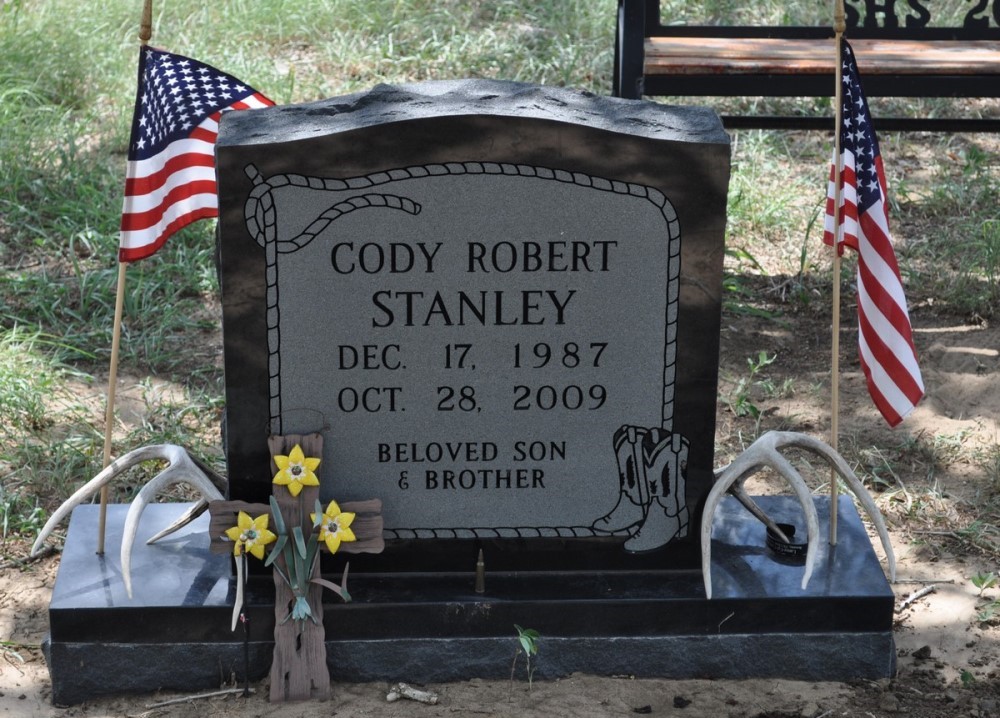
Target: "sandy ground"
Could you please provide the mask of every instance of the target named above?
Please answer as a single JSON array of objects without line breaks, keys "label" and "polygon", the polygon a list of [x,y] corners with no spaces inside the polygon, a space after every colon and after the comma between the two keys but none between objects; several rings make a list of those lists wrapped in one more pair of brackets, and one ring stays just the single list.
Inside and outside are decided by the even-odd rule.
[{"label": "sandy ground", "polygon": [[[0,632],[10,644],[0,665],[0,716],[62,716],[78,718],[108,718],[170,716],[178,718],[213,716],[260,718],[267,716],[377,716],[386,718],[432,716],[576,716],[592,718],[641,714],[712,718],[719,716],[750,717],[884,716],[900,714],[912,716],[1000,716],[1000,698],[996,670],[1000,653],[1000,632],[976,624],[977,591],[968,580],[969,562],[962,556],[946,555],[930,563],[905,545],[900,546],[899,582],[895,589],[900,600],[933,581],[936,591],[914,602],[898,616],[897,641],[900,673],[895,680],[821,683],[774,680],[676,681],[576,675],[557,681],[536,681],[530,690],[525,682],[474,680],[423,687],[439,695],[437,705],[426,705],[406,700],[386,703],[387,683],[335,684],[332,701],[275,706],[267,701],[267,684],[254,684],[255,694],[248,698],[232,695],[151,708],[158,702],[184,697],[176,693],[119,697],[66,708],[51,706],[48,671],[37,645],[47,629],[47,605],[58,559],[53,556],[25,568],[13,567],[0,571]],[[978,677],[966,688],[960,679],[963,669]],[[544,638],[538,660],[544,661]]]}]

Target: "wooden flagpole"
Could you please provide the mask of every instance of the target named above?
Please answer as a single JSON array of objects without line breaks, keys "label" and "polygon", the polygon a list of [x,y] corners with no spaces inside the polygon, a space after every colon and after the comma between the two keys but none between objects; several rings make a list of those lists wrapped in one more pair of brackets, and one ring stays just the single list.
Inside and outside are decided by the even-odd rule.
[{"label": "wooden flagpole", "polygon": [[[119,359],[122,319],[125,293],[127,263],[119,261],[113,329],[105,422],[105,430],[103,452],[103,467],[107,467],[111,462],[112,440],[116,398],[117,374]],[[110,488],[106,485],[101,488],[100,499],[100,509],[98,527],[97,554],[104,555],[107,508]],[[139,36],[141,46],[146,46],[152,35],[152,0],[144,0]]]},{"label": "wooden flagpole", "polygon": [[[838,451],[839,429],[839,384],[840,380],[839,361],[840,346],[841,258],[842,229],[840,207],[842,196],[841,180],[843,163],[841,141],[842,113],[842,66],[841,45],[846,26],[844,0],[834,0],[835,62],[835,135],[834,158],[834,235],[832,273],[833,277],[832,310],[831,421],[831,431],[830,446]],[[835,470],[831,469],[830,492],[831,500],[829,545],[837,545],[838,495],[839,491],[838,476]]]}]

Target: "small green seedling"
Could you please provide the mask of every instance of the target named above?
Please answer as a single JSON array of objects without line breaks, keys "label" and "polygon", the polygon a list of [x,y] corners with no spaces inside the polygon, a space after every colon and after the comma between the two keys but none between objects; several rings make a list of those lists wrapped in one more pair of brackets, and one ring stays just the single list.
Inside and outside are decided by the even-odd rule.
[{"label": "small green seedling", "polygon": [[777,354],[770,357],[766,351],[760,351],[756,359],[752,357],[747,358],[749,377],[741,377],[734,391],[734,397],[730,403],[730,407],[734,414],[739,417],[748,416],[758,420],[762,413],[759,407],[753,403],[751,395],[752,391],[755,387],[763,390],[769,395],[775,393],[775,388],[770,380],[757,378],[759,373],[777,359]]},{"label": "small green seedling", "polygon": [[960,674],[960,678],[963,688],[970,688],[977,680],[974,674],[967,669],[963,669]]},{"label": "small green seedling", "polygon": [[512,664],[511,677],[511,684],[513,681],[518,657],[523,653],[525,657],[526,671],[528,680],[529,692],[532,687],[534,668],[531,663],[531,657],[538,654],[540,636],[539,632],[533,629],[525,629],[518,625],[514,624],[517,634],[518,643]]},{"label": "small green seedling", "polygon": [[978,573],[971,577],[971,581],[978,590],[979,591],[978,595],[982,596],[985,591],[998,585],[998,578],[996,574],[992,572],[986,573]]},{"label": "small green seedling", "polygon": [[1000,601],[994,600],[981,607],[977,614],[977,622],[984,624],[992,624],[998,617],[998,611],[1000,611]]}]

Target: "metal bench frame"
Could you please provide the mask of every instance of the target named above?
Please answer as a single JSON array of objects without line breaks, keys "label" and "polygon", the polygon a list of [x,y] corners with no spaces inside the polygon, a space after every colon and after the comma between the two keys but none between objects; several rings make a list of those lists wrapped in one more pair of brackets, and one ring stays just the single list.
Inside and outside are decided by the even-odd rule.
[{"label": "metal bench frame", "polygon": [[[613,95],[628,98],[647,96],[712,96],[813,97],[832,96],[834,88],[833,31],[831,27],[706,26],[664,25],[661,20],[659,0],[618,0]],[[972,27],[876,27],[874,18],[861,18],[856,11],[848,14],[847,38],[854,44],[867,97],[954,97],[977,98],[1000,97],[1000,27],[989,27],[988,8],[975,18],[979,23]],[[680,67],[685,60],[671,59],[678,71],[671,72],[655,66],[657,44],[669,46],[674,38],[732,39],[753,50],[753,40],[768,38],[815,42],[815,53],[828,53],[830,60],[828,72],[803,71],[793,63],[763,63],[761,68],[729,66],[707,57],[692,57],[689,65]],[[879,117],[878,127],[882,130],[976,131],[1000,132],[1000,117],[972,118]],[[727,128],[806,129],[833,129],[833,116],[726,115],[722,121]],[[989,61],[967,65],[956,72],[954,65],[942,68],[924,49],[947,47],[951,43],[968,50],[972,43],[984,49]],[[869,40],[881,40],[882,49],[898,41],[910,65],[901,69],[898,62],[881,61],[878,51],[865,56],[864,45]]]}]

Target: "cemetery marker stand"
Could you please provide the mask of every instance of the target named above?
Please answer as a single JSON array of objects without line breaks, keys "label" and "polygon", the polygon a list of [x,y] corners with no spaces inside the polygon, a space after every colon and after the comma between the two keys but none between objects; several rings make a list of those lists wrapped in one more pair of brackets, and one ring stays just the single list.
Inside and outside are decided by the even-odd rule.
[{"label": "cemetery marker stand", "polygon": [[[728,497],[715,520],[713,555],[714,599],[706,602],[699,572],[652,572],[624,577],[577,573],[532,576],[487,573],[486,594],[475,594],[473,571],[435,577],[351,575],[353,601],[346,605],[328,593],[325,611],[328,665],[333,681],[435,682],[473,678],[509,679],[514,622],[538,627],[546,641],[535,679],[550,679],[576,672],[674,678],[781,678],[818,681],[889,677],[894,674],[893,595],[849,497],[840,498],[840,540],[835,548],[823,545],[816,575],[806,591],[800,590],[801,561],[776,557],[766,548],[763,527]],[[135,599],[125,596],[115,552],[127,506],[109,506],[109,553],[99,558],[85,543],[93,538],[99,507],[85,504],[74,511],[50,608],[50,635],[44,647],[56,705],[75,704],[105,695],[162,690],[185,692],[218,687],[220,678],[243,681],[243,635],[228,628],[235,590],[229,557],[208,550],[207,516],[157,545],[145,546],[146,538],[181,514],[183,504],[150,505],[133,558]],[[274,648],[274,585],[269,575],[250,578],[247,600],[251,624],[250,681],[267,677]],[[796,522],[799,508],[789,497],[768,497],[761,505],[779,521]],[[816,500],[822,528],[827,530],[828,502]]]}]

